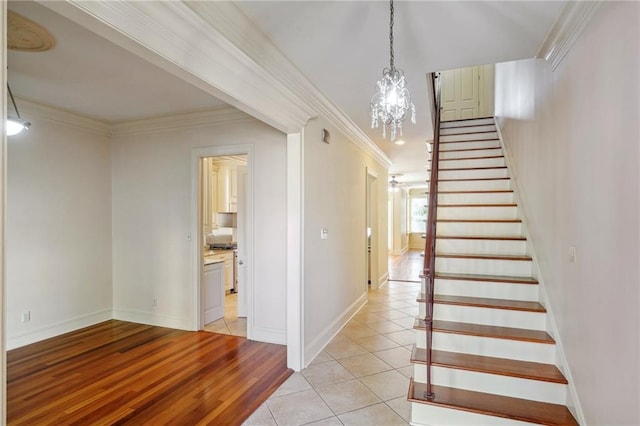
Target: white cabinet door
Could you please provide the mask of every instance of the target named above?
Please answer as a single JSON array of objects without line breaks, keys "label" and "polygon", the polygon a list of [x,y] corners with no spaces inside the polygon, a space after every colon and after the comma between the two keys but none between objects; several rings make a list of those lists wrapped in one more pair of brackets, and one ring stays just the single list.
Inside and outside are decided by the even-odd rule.
[{"label": "white cabinet door", "polygon": [[202,293],[202,299],[205,325],[221,318],[224,316],[225,293],[224,288],[224,263],[220,262],[204,266]]}]

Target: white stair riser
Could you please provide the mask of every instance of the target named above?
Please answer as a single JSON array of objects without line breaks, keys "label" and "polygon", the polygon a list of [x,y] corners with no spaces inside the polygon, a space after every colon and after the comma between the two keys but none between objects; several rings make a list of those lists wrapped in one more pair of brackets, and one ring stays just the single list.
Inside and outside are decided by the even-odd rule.
[{"label": "white stair riser", "polygon": [[450,150],[473,149],[497,148],[501,148],[500,144],[498,140],[481,140],[479,141],[470,141],[464,142],[446,143],[440,144],[439,151],[442,153]]},{"label": "white stair riser", "polygon": [[[472,371],[468,371],[437,366],[432,366],[432,384],[444,386],[511,397],[520,398],[556,404],[566,404],[566,390],[567,386],[563,384],[518,378]],[[414,364],[414,381],[421,383],[426,383],[426,364]]]},{"label": "white stair riser", "polygon": [[485,149],[480,150],[452,151],[441,151],[439,156],[440,160],[446,159],[459,158],[477,157],[486,156],[498,156],[503,155],[502,149],[498,147],[497,148]]},{"label": "white stair riser", "polygon": [[[493,326],[517,328],[533,330],[545,330],[546,313],[540,313],[510,310],[442,304],[434,303],[434,320],[469,323]],[[418,314],[424,316],[424,311]]]},{"label": "white stair riser", "polygon": [[438,222],[436,226],[436,231],[437,235],[452,236],[521,236],[521,222]]},{"label": "white stair riser", "polygon": [[441,121],[440,128],[442,129],[446,128],[462,126],[481,125],[495,124],[494,118],[477,118],[478,119],[444,121]]},{"label": "white stair riser", "polygon": [[492,275],[503,276],[530,277],[532,274],[532,261],[526,261],[505,260],[491,259],[479,259],[457,258],[445,258],[436,256],[436,273],[476,274]]},{"label": "white stair riser", "polygon": [[532,423],[517,421],[500,417],[490,416],[452,409],[444,408],[444,407],[427,404],[412,402],[411,415],[411,425],[416,426],[458,426],[462,425],[469,426],[518,426],[533,425]]},{"label": "white stair riser", "polygon": [[470,125],[462,127],[446,128],[441,128],[440,133],[441,136],[448,135],[464,133],[479,132],[495,132],[496,130],[495,124],[489,124],[487,125]]},{"label": "white stair riser", "polygon": [[438,206],[437,218],[441,220],[446,219],[517,219],[517,206],[475,206],[471,207],[445,206]]},{"label": "white stair riser", "polygon": [[[555,345],[542,343],[484,337],[438,332],[433,332],[433,349],[445,351],[465,353],[501,358],[506,358],[551,364],[555,364]],[[426,348],[426,332],[423,330],[416,330],[416,347],[421,348]]]},{"label": "white stair riser", "polygon": [[495,158],[479,158],[461,159],[457,159],[439,160],[439,166],[440,170],[451,168],[462,168],[485,167],[497,167],[505,165],[505,161],[504,157],[499,157]]},{"label": "white stair riser", "polygon": [[508,177],[507,168],[490,168],[488,169],[473,169],[451,170],[440,170],[438,174],[439,179],[475,179],[498,178],[504,178]]},{"label": "white stair riser", "polygon": [[511,183],[510,179],[498,179],[496,180],[478,180],[442,181],[438,182],[438,191],[470,191],[507,190],[511,190]]},{"label": "white stair riser", "polygon": [[514,195],[513,197],[513,192],[492,192],[483,193],[479,192],[475,193],[469,192],[471,193],[438,193],[438,203],[441,204],[506,204],[513,203]]},{"label": "white stair riser", "polygon": [[436,278],[435,283],[435,293],[445,295],[487,298],[528,301],[539,301],[538,285],[532,284],[523,284],[460,280],[442,279]]},{"label": "white stair riser", "polygon": [[440,142],[465,141],[478,140],[482,140],[495,139],[498,137],[497,132],[493,131],[494,132],[475,133],[471,133],[451,135],[440,135]]},{"label": "white stair riser", "polygon": [[462,253],[473,254],[522,255],[526,254],[527,250],[527,242],[524,240],[501,240],[449,239],[436,239],[436,251],[442,253]]}]

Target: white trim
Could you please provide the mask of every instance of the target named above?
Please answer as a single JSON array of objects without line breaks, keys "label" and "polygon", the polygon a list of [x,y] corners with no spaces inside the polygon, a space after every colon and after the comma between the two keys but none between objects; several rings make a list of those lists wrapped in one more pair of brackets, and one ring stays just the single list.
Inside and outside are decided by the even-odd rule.
[{"label": "white trim", "polygon": [[389,272],[387,271],[379,277],[378,282],[378,289],[379,289],[383,286],[388,283],[389,276]]},{"label": "white trim", "polygon": [[106,309],[72,318],[22,333],[11,336],[7,336],[6,349],[10,350],[66,333],[112,319],[112,309]]},{"label": "white trim", "polygon": [[235,108],[228,106],[218,108],[201,110],[165,116],[154,117],[140,120],[116,123],[111,126],[111,133],[115,137],[145,134],[152,134],[173,131],[183,129],[191,129],[212,126],[246,120],[255,120],[253,117]]},{"label": "white trim", "polygon": [[108,137],[112,136],[109,124],[92,118],[51,106],[16,97],[16,101],[21,112],[21,116],[29,121],[35,116],[42,120],[62,125],[100,136]]},{"label": "white trim", "polygon": [[199,197],[199,162],[201,158],[215,156],[238,155],[247,155],[246,223],[248,227],[245,231],[246,249],[246,265],[245,284],[248,316],[247,321],[247,339],[254,339],[253,333],[255,317],[254,312],[254,270],[255,266],[254,257],[254,227],[253,218],[254,200],[253,187],[254,165],[254,146],[249,144],[216,146],[196,148],[191,149],[191,197],[190,201],[191,213],[191,224],[190,228],[191,242],[192,299],[192,316],[188,330],[199,330],[201,325],[201,293],[200,289],[202,270],[202,235],[199,229],[200,218]]},{"label": "white trim", "polygon": [[285,345],[287,344],[287,333],[280,329],[267,328],[254,325],[253,332],[253,340],[259,341],[261,342]]},{"label": "white trim", "polygon": [[118,309],[113,311],[113,319],[118,320],[142,324],[146,324],[159,327],[164,327],[183,330],[192,331],[191,322],[189,318],[183,318],[160,314],[148,311],[144,311],[132,309]]},{"label": "white trim", "polygon": [[314,339],[309,344],[305,351],[305,368],[315,358],[348,323],[358,312],[367,303],[368,293],[366,291],[341,314]]},{"label": "white trim", "polygon": [[68,2],[41,1],[42,5],[60,14],[121,47],[171,73],[229,104],[284,132],[301,128],[316,113],[293,93],[291,89],[265,70],[254,60],[184,2],[154,2],[98,0],[89,2],[82,0],[72,0]]},{"label": "white trim", "polygon": [[543,58],[551,64],[552,70],[555,70],[572,47],[574,43],[586,26],[595,11],[603,1],[597,0],[595,1],[580,1],[566,2],[556,20],[547,34],[536,55],[537,58]]},{"label": "white trim", "polygon": [[287,366],[298,372],[304,367],[304,256],[304,154],[304,130],[300,133],[287,135],[287,285],[287,334],[286,338],[287,344]]},{"label": "white trim", "polygon": [[[7,92],[7,30],[2,30],[0,36],[1,51],[0,60],[0,73],[2,86],[0,104],[0,129],[2,133],[0,137],[0,230],[0,368],[1,376],[6,377],[7,366],[6,359],[7,342],[6,329],[6,290],[7,284],[6,252],[7,206],[7,145],[6,126],[7,104],[8,99]],[[6,397],[6,379],[1,379],[0,384],[0,424],[6,424],[6,414],[7,410]],[[0,22],[7,23],[7,2],[3,1],[0,7]]]},{"label": "white trim", "polygon": [[567,389],[567,406],[576,418],[579,424],[587,424],[579,399],[568,361],[564,350],[562,341],[548,295],[542,273],[540,269],[533,243],[527,225],[527,221],[525,209],[526,207],[519,196],[521,192],[519,186],[517,178],[516,169],[513,165],[512,154],[509,150],[504,142],[499,121],[494,118],[500,144],[504,152],[505,162],[510,177],[512,182],[512,187],[514,191],[514,201],[519,207],[519,212],[522,217],[522,232],[526,239],[530,255],[533,260],[534,276],[539,282],[538,286],[539,290],[539,300],[545,308],[547,313],[546,320],[546,328],[556,342],[556,364],[565,376],[568,382]]},{"label": "white trim", "polygon": [[269,73],[271,78],[286,86],[296,97],[295,102],[312,107],[314,111],[312,115],[320,114],[347,136],[350,141],[363,150],[381,165],[389,168],[392,163],[387,155],[336,105],[321,92],[282,52],[233,2],[188,2],[188,6],[192,9],[213,28],[234,46],[245,52],[262,69]]}]

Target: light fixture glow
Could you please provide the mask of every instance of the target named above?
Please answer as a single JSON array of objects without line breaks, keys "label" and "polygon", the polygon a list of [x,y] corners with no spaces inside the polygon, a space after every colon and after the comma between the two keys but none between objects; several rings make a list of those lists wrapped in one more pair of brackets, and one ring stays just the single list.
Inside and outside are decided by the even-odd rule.
[{"label": "light fixture glow", "polygon": [[390,127],[391,133],[390,138],[392,142],[395,141],[397,133],[402,137],[402,123],[409,113],[411,113],[411,122],[415,124],[415,107],[407,87],[406,79],[402,70],[395,68],[394,61],[393,36],[394,14],[393,0],[390,0],[390,67],[384,69],[382,79],[377,82],[376,87],[376,91],[372,97],[370,103],[370,108],[371,128],[377,128],[381,123],[383,136],[386,140],[386,126]]},{"label": "light fixture glow", "polygon": [[12,136],[18,134],[24,130],[30,129],[31,123],[21,118],[11,90],[9,85],[7,82],[7,87],[17,118],[10,117],[6,119],[5,125],[5,129],[7,136]]},{"label": "light fixture glow", "polygon": [[395,140],[394,144],[399,145],[404,145],[406,142],[402,139],[398,139],[396,140]]}]

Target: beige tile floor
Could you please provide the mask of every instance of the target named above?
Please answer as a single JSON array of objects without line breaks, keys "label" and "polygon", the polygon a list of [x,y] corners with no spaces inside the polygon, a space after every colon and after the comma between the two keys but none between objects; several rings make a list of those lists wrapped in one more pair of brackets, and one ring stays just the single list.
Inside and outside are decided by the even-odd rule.
[{"label": "beige tile floor", "polygon": [[225,313],[223,318],[205,325],[204,330],[206,331],[237,336],[246,337],[246,331],[247,327],[246,322],[246,318],[239,318],[237,315],[237,293],[230,293],[225,295]]},{"label": "beige tile floor", "polygon": [[411,346],[415,343],[415,336],[412,326],[418,311],[416,299],[420,283],[390,281],[381,289],[369,292],[368,302],[313,361],[310,365],[299,373],[294,373],[265,403],[260,406],[244,424],[245,426],[322,425],[407,425],[410,420],[410,404],[406,401],[410,377],[413,371],[410,361]]}]

